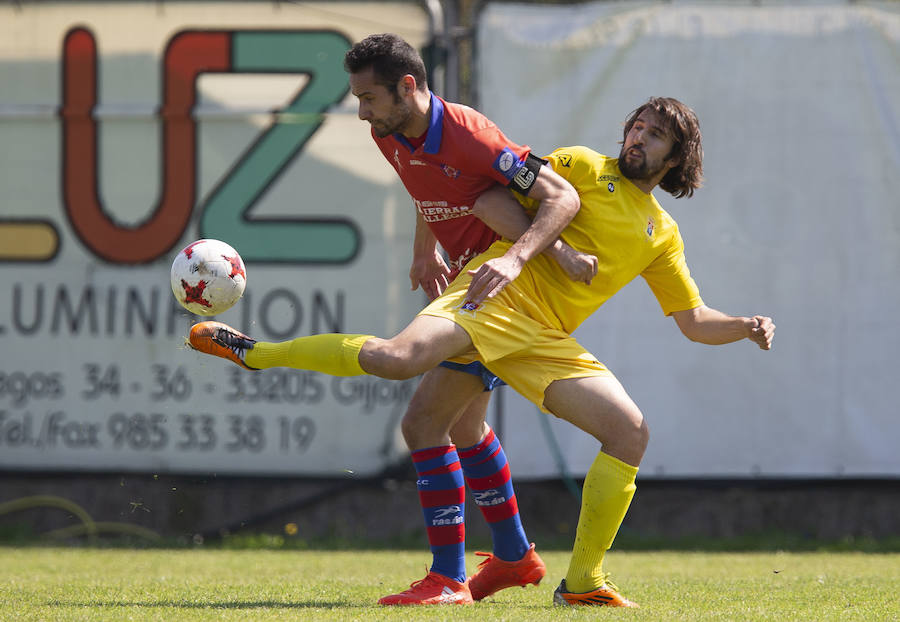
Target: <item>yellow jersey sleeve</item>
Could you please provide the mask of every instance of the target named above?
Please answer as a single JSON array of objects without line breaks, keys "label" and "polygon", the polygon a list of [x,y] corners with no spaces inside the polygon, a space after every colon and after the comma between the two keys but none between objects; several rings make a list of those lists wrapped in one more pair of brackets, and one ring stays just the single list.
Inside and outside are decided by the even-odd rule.
[{"label": "yellow jersey sleeve", "polygon": [[545,158],[553,169],[561,176],[565,178],[579,192],[582,188],[589,188],[595,183],[598,174],[599,154],[582,145],[557,149]]},{"label": "yellow jersey sleeve", "polygon": [[695,308],[703,304],[699,293],[699,289],[691,275],[684,254],[684,243],[677,226],[674,221],[670,221],[673,229],[670,235],[668,244],[664,250],[641,272],[641,276],[645,279],[665,314],[669,315],[673,312]]}]

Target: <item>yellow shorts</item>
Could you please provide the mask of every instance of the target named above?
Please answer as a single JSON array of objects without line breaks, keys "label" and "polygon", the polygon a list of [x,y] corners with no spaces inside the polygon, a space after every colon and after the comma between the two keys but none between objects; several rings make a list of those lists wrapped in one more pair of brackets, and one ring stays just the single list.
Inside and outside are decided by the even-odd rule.
[{"label": "yellow shorts", "polygon": [[453,282],[443,295],[423,309],[420,314],[447,318],[462,327],[471,337],[476,351],[449,360],[464,364],[478,359],[492,372],[545,412],[550,412],[543,406],[545,389],[555,380],[595,376],[613,376],[610,371],[570,335],[535,318],[546,317],[511,284],[493,298],[487,300],[474,310],[462,308],[470,278],[463,274]]}]

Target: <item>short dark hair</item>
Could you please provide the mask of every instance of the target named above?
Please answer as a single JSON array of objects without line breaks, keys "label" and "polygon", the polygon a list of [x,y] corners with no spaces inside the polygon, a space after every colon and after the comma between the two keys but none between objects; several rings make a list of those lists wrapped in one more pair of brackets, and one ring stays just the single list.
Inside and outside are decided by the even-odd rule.
[{"label": "short dark hair", "polygon": [[427,76],[424,63],[420,55],[412,46],[399,36],[391,33],[373,34],[354,44],[344,57],[344,68],[349,73],[358,73],[372,67],[376,83],[386,87],[394,93],[398,83],[403,76],[409,74],[415,78],[418,90],[425,90],[427,86]]},{"label": "short dark hair", "polygon": [[702,162],[703,158],[702,141],[698,118],[693,110],[676,99],[664,97],[651,97],[648,101],[631,113],[626,120],[623,135],[624,139],[641,113],[648,109],[655,111],[662,119],[675,141],[668,158],[677,158],[681,161],[678,166],[670,169],[658,186],[676,198],[692,196],[695,189],[701,188],[703,177]]}]

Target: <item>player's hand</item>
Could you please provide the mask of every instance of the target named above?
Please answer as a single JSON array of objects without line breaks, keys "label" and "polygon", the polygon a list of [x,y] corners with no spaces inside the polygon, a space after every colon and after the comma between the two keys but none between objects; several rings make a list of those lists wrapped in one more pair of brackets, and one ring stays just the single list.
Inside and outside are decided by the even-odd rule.
[{"label": "player's hand", "polygon": [[412,292],[421,287],[431,301],[441,294],[449,283],[451,270],[439,253],[435,252],[433,256],[414,258],[409,273]]},{"label": "player's hand", "polygon": [[773,342],[775,330],[776,327],[771,318],[763,316],[755,316],[750,320],[752,322],[748,338],[759,346],[762,350],[770,350]]},{"label": "player's hand", "polygon": [[472,279],[467,291],[466,301],[477,305],[487,298],[491,298],[497,295],[500,291],[520,274],[523,265],[519,258],[503,256],[489,260],[480,266],[477,270],[468,272]]},{"label": "player's hand", "polygon": [[598,259],[596,256],[578,251],[564,243],[561,248],[554,256],[555,260],[571,280],[589,285],[596,274],[598,270]]}]

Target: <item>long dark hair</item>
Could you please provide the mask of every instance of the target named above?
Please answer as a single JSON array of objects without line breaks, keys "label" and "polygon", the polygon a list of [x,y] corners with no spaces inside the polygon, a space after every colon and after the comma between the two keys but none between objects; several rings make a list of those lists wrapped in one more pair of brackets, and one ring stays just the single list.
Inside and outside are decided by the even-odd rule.
[{"label": "long dark hair", "polygon": [[692,196],[695,190],[701,187],[703,178],[702,162],[703,158],[702,141],[698,118],[693,110],[674,98],[660,97],[651,97],[648,101],[630,114],[626,120],[624,128],[623,141],[628,134],[637,118],[644,110],[651,109],[659,115],[676,141],[667,158],[677,158],[681,162],[669,171],[659,184],[660,188],[678,198]]},{"label": "long dark hair", "polygon": [[415,78],[418,90],[425,90],[427,86],[427,77],[424,63],[418,52],[402,38],[392,33],[370,35],[357,43],[345,54],[344,67],[348,73],[358,73],[372,67],[376,83],[386,87],[392,92],[396,92],[397,84],[404,75],[410,74]]}]

